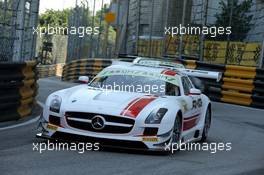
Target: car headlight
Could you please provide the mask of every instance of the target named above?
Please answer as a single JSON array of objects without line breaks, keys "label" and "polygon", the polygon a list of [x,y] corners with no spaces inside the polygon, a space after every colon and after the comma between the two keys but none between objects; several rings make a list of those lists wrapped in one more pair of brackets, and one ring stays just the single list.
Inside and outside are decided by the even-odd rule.
[{"label": "car headlight", "polygon": [[61,104],[62,100],[61,97],[60,97],[56,95],[55,95],[51,101],[50,107],[50,111],[57,113],[61,112],[60,111]]},{"label": "car headlight", "polygon": [[167,112],[169,110],[165,108],[161,108],[157,110],[155,110],[149,115],[145,121],[146,124],[160,124],[161,122],[161,121]]}]

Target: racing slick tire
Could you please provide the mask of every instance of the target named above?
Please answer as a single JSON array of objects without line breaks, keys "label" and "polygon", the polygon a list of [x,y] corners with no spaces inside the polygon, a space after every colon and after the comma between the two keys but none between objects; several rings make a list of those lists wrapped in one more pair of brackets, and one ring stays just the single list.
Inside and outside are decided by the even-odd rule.
[{"label": "racing slick tire", "polygon": [[[173,125],[172,135],[170,139],[170,147],[171,149],[173,148],[174,150],[175,146],[177,146],[176,149],[177,150],[179,150],[180,140],[181,142],[182,128],[182,119],[180,115],[178,114],[180,113],[178,113],[175,119],[174,126]],[[171,151],[171,150],[166,150],[170,155]]]},{"label": "racing slick tire", "polygon": [[208,108],[206,113],[204,126],[201,140],[199,141],[202,142],[206,142],[208,137],[208,135],[211,125],[211,112],[209,108]]}]

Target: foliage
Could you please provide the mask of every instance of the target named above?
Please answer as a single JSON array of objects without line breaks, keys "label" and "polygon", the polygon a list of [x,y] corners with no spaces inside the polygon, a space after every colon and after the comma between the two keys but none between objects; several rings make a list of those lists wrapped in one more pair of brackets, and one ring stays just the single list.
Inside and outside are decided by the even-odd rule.
[{"label": "foliage", "polygon": [[[44,13],[40,15],[39,20],[39,25],[42,27],[47,27],[48,25],[53,26],[64,27],[68,27],[69,21],[68,22],[70,14],[76,9],[66,9],[61,11],[59,10],[55,10],[49,9]],[[97,11],[95,17],[94,22],[95,20],[94,25],[95,27],[100,26],[100,19],[102,19],[101,24],[101,33],[102,33],[101,37],[104,37],[103,34],[106,30],[106,24],[104,20],[104,12],[103,14],[101,10],[99,11]],[[91,26],[92,26],[92,22],[93,18],[92,13],[90,10],[87,14],[87,18],[85,23]],[[110,26],[109,33],[109,38],[110,42],[114,42],[115,40],[115,32]]]},{"label": "foliage", "polygon": [[[217,13],[215,16],[217,20],[216,21],[216,26],[231,27],[232,27],[232,34],[229,36],[231,41],[243,41],[246,37],[251,28],[251,22],[253,15],[249,15],[250,8],[252,7],[252,0],[247,0],[243,1],[237,0],[229,0],[226,2],[225,0],[221,0],[220,5],[221,9],[221,13]],[[225,40],[227,39],[227,35],[222,35],[217,38],[220,40]],[[232,14],[231,25],[229,26],[230,21],[230,17]]]},{"label": "foliage", "polygon": [[50,9],[45,12],[46,13],[41,14],[39,18],[39,22],[40,26],[44,27],[48,25],[54,26],[67,27],[68,25],[68,19],[70,12],[71,14],[71,9],[65,9],[61,11],[59,10],[54,10]]}]

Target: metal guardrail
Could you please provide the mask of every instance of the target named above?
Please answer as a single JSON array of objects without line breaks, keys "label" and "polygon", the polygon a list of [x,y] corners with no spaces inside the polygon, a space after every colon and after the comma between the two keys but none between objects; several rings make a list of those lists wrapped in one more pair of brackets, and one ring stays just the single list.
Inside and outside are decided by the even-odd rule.
[{"label": "metal guardrail", "polygon": [[66,64],[55,64],[53,65],[38,65],[37,67],[38,77],[40,78],[44,78],[56,76],[62,76],[63,68],[63,66]]},{"label": "metal guardrail", "polygon": [[35,67],[37,62],[31,61],[30,62],[20,63],[0,63],[0,112],[1,110],[0,118],[0,122],[7,121],[16,120],[27,116],[31,114],[33,106],[35,102],[35,97],[37,94],[38,87],[36,82],[37,80],[37,76]]},{"label": "metal guardrail", "polygon": [[40,78],[51,77],[56,75],[56,65],[38,65],[37,67],[38,77]]},{"label": "metal guardrail", "polygon": [[91,78],[92,78],[97,75],[100,71],[106,67],[110,66],[112,64],[112,60],[108,59],[83,59],[79,60],[76,60],[69,63],[64,66],[63,71],[62,80],[65,81],[77,81],[80,75],[81,76],[88,76]]}]

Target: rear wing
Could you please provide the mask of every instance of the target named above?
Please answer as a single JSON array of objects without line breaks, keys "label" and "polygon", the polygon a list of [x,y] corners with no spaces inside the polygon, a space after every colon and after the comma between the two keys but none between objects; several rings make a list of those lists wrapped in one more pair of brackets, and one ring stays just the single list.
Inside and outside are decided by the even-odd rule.
[{"label": "rear wing", "polygon": [[199,78],[212,79],[216,80],[218,82],[220,81],[222,77],[222,73],[220,72],[209,71],[192,69],[186,69],[184,65],[182,63],[173,61],[166,61],[154,59],[140,57],[136,59],[135,59],[133,63],[135,65],[151,67],[163,68],[168,69],[182,73],[187,75],[190,76]]},{"label": "rear wing", "polygon": [[222,73],[220,72],[206,71],[202,70],[186,69],[176,69],[179,70],[181,72],[182,72],[187,75],[190,76],[199,78],[212,79],[216,80],[218,83],[222,78]]},{"label": "rear wing", "polygon": [[185,67],[181,62],[173,61],[175,62],[171,61],[167,61],[155,59],[152,59],[141,57],[138,58],[133,61],[133,64],[138,65],[146,66],[151,67],[156,67],[173,68],[180,68],[184,69]]}]

